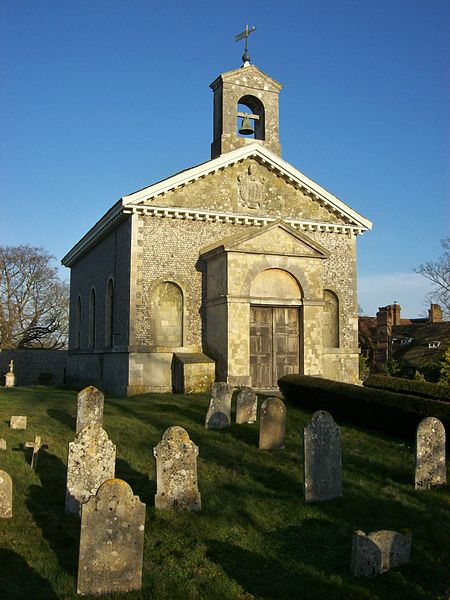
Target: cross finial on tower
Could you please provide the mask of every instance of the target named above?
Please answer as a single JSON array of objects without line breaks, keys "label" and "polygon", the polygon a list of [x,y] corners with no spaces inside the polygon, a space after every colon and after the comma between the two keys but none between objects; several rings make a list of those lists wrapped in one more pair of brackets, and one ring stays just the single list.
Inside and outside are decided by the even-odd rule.
[{"label": "cross finial on tower", "polygon": [[256,26],[252,26],[249,30],[248,24],[246,24],[245,30],[235,36],[235,41],[239,41],[245,38],[245,48],[243,56],[242,54],[242,59],[245,67],[249,65],[251,58],[248,52],[248,38],[250,34],[256,30]]}]

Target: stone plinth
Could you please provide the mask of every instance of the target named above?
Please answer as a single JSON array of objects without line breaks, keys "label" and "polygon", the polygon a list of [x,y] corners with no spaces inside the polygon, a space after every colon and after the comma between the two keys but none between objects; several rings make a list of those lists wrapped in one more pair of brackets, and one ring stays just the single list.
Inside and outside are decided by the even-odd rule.
[{"label": "stone plinth", "polygon": [[254,423],[257,419],[257,397],[255,392],[249,387],[243,387],[239,389],[236,400],[236,424],[249,423]]},{"label": "stone plinth", "polygon": [[215,378],[215,362],[203,353],[175,353],[174,357],[173,376],[174,392],[187,394],[194,393],[208,392]]},{"label": "stone plinth", "polygon": [[270,397],[263,402],[260,409],[259,449],[285,449],[286,418],[286,408],[284,403],[281,399],[274,397]]},{"label": "stone plinth", "polygon": [[331,415],[325,411],[318,411],[313,414],[311,421],[304,429],[304,496],[306,502],[329,500],[336,497],[342,496],[342,472],[341,439],[340,429],[335,423]]},{"label": "stone plinth", "polygon": [[446,448],[445,429],[442,423],[439,419],[432,417],[427,417],[422,420],[417,427],[416,436],[416,455],[415,478],[415,489],[420,490],[428,490],[435,486],[445,485],[446,481]]},{"label": "stone plinth", "polygon": [[26,429],[27,427],[27,417],[25,416],[11,416],[10,421],[10,428],[15,429]]},{"label": "stone plinth", "polygon": [[69,443],[65,508],[66,513],[79,513],[81,504],[85,503],[92,495],[96,494],[99,487],[105,480],[114,478],[115,470],[116,447],[109,439],[105,430],[99,424],[91,424],[81,430],[73,442]]},{"label": "stone plinth", "polygon": [[220,429],[228,427],[230,425],[231,417],[231,404],[234,387],[231,385],[224,382],[219,382],[211,384],[211,397],[209,406],[205,421],[205,427],[209,429]]},{"label": "stone plinth", "polygon": [[77,435],[85,426],[96,423],[102,427],[103,421],[104,395],[98,389],[92,386],[89,386],[79,392],[77,400],[77,412],[76,431]]},{"label": "stone plinth", "polygon": [[9,372],[5,374],[5,387],[14,387],[16,383],[16,380],[15,373],[14,373]]},{"label": "stone plinth", "polygon": [[134,496],[131,488],[126,482],[119,479],[111,479],[104,482],[95,494],[82,506],[80,543],[77,588],[77,593],[83,595],[95,595],[125,592],[141,589],[146,505],[141,502],[138,496]]},{"label": "stone plinth", "polygon": [[10,476],[5,470],[0,470],[0,518],[12,518],[12,481]]},{"label": "stone plinth", "polygon": [[155,497],[155,506],[159,509],[201,510],[201,497],[198,489],[197,474],[197,465],[198,447],[191,441],[187,432],[181,427],[175,426],[167,429],[163,435],[162,441],[154,448],[153,452],[156,459],[157,483],[157,493]]},{"label": "stone plinth", "polygon": [[369,577],[377,575],[387,571],[394,567],[407,563],[410,559],[412,534],[409,530],[405,530],[401,533],[387,530],[382,530],[367,534],[362,531],[355,531],[353,535],[351,562],[351,571],[354,576],[365,576]]}]

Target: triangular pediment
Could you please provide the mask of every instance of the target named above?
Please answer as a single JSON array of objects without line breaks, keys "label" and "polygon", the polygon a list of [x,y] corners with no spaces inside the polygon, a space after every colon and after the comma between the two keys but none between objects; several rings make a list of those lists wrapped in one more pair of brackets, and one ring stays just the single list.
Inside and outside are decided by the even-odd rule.
[{"label": "triangular pediment", "polygon": [[254,65],[249,65],[247,66],[232,70],[221,74],[210,86],[214,90],[222,82],[245,86],[246,82],[250,80],[254,81],[257,80],[261,81],[264,85],[266,91],[280,92],[282,88],[282,85],[264,72]]},{"label": "triangular pediment", "polygon": [[[311,215],[309,210],[292,216],[284,214],[282,209],[278,213],[278,218],[293,218],[348,225],[364,231],[372,227],[372,223],[326,190],[311,180],[267,148],[259,143],[255,142],[246,146],[224,154],[217,158],[179,173],[162,181],[122,198],[123,207],[154,206],[186,207],[206,209],[212,212],[229,212],[262,216],[275,216],[273,212],[255,209],[250,200],[237,208],[225,208],[214,205],[216,193],[209,190],[205,192],[203,200],[194,188],[190,193],[190,187],[210,176],[222,174],[226,178],[224,174],[236,170],[243,170],[245,177],[246,161],[252,160],[265,168],[269,174],[273,174],[289,188],[294,189],[303,195],[305,202],[313,203],[322,209],[317,215]],[[235,182],[236,194],[239,193],[239,184]],[[283,201],[283,191],[280,190],[280,201]],[[327,217],[323,218],[322,214],[325,210]],[[277,197],[269,202],[278,202]]]},{"label": "triangular pediment", "polygon": [[303,233],[296,230],[292,227],[282,221],[277,221],[260,229],[256,232],[253,230],[228,237],[216,243],[201,250],[200,254],[205,257],[221,252],[235,252],[257,254],[264,254],[290,256],[324,259],[330,257],[330,252],[322,246]]}]

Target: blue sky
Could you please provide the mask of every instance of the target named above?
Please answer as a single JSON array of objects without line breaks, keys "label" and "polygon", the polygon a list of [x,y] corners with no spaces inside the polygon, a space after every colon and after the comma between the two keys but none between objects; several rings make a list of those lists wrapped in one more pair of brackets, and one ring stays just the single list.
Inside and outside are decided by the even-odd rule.
[{"label": "blue sky", "polygon": [[416,316],[424,312],[427,281],[413,273],[412,268],[441,254],[440,240],[449,234],[449,49],[450,3],[446,0],[264,0],[243,2],[110,0],[0,0],[1,65],[0,118],[0,243],[44,246],[59,260],[119,197],[209,158],[212,133],[212,93],[208,86],[218,74],[241,66],[242,45],[233,38],[248,23],[258,28],[248,43],[253,63],[284,85],[280,98],[280,134],[283,158],[373,222],[375,228],[358,239],[359,302],[367,314],[375,314],[378,307],[397,300],[404,316]]}]

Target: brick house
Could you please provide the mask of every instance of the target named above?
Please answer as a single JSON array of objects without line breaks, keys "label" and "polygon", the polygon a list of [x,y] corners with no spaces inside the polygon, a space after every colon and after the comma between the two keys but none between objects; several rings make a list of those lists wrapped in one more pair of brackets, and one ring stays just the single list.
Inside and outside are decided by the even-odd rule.
[{"label": "brick house", "polygon": [[214,96],[214,130],[210,160],[121,198],[64,257],[63,264],[71,269],[71,304],[68,379],[80,385],[95,383],[119,395],[178,389],[204,389],[212,379],[267,389],[276,387],[280,375],[298,372],[353,382],[358,380],[358,334],[356,264],[356,237],[371,227],[372,223],[281,158],[279,135],[278,102],[281,85],[250,63],[220,75],[211,85]]}]

